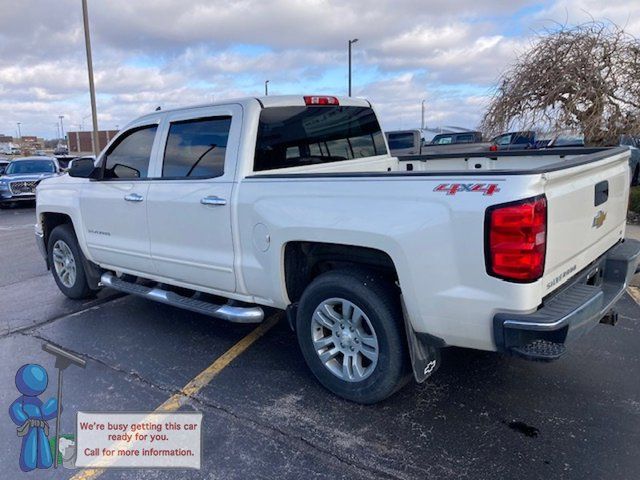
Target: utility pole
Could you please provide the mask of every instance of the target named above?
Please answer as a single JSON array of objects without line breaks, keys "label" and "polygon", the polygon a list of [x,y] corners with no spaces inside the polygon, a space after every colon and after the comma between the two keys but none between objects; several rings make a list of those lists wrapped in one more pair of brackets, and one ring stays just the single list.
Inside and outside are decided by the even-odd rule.
[{"label": "utility pole", "polygon": [[424,130],[425,128],[425,104],[426,100],[424,98],[421,103],[421,130]]},{"label": "utility pole", "polygon": [[265,92],[265,96],[268,96],[268,88],[269,80],[267,80],[264,82]]},{"label": "utility pole", "polygon": [[20,140],[22,139],[21,130],[20,125],[21,127],[21,122],[17,122],[18,136],[20,139]]},{"label": "utility pole", "polygon": [[351,97],[352,91],[352,45],[359,41],[356,37],[355,39],[349,40],[348,43],[348,96]]},{"label": "utility pole", "polygon": [[96,105],[96,100],[94,80],[92,56],[90,38],[88,14],[87,0],[82,0],[83,18],[86,51],[88,74],[90,94],[93,126],[92,139],[94,153],[97,159],[100,150],[98,138],[98,125]]}]

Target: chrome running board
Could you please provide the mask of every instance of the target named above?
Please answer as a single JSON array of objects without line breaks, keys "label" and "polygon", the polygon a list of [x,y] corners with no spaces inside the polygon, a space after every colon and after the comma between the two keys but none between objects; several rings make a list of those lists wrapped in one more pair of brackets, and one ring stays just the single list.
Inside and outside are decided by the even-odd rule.
[{"label": "chrome running board", "polygon": [[128,282],[118,278],[113,274],[108,272],[101,275],[101,285],[126,293],[143,297],[148,299],[180,308],[210,316],[234,323],[258,323],[262,322],[264,315],[263,309],[257,306],[249,307],[243,307],[226,304],[220,305],[201,300],[180,295],[174,292],[162,289],[156,286],[150,287],[135,283]]}]

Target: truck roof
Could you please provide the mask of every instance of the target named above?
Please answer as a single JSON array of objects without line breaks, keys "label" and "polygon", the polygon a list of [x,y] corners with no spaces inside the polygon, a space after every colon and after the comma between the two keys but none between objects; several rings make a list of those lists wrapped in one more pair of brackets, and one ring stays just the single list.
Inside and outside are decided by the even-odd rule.
[{"label": "truck roof", "polygon": [[339,105],[346,106],[371,107],[371,103],[367,100],[363,98],[337,96],[333,95],[302,94],[297,95],[276,95],[249,97],[243,97],[227,99],[220,101],[188,105],[151,112],[138,118],[138,119],[160,115],[167,112],[173,112],[203,107],[208,107],[221,105],[238,104],[244,106],[258,101],[265,108],[271,107],[292,106],[305,106],[304,96],[317,96],[322,97],[329,96],[338,99]]}]

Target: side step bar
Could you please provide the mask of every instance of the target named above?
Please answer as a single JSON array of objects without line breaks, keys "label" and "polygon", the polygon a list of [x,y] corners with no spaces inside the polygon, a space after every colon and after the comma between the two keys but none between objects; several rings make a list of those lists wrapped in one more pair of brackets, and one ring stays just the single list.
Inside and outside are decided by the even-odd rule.
[{"label": "side step bar", "polygon": [[260,323],[264,318],[264,312],[259,306],[247,307],[240,307],[227,304],[219,305],[193,298],[183,296],[176,293],[162,289],[158,287],[149,287],[135,283],[128,282],[118,278],[113,274],[108,272],[101,275],[101,283],[105,286],[126,293],[139,296],[162,303],[235,323]]}]

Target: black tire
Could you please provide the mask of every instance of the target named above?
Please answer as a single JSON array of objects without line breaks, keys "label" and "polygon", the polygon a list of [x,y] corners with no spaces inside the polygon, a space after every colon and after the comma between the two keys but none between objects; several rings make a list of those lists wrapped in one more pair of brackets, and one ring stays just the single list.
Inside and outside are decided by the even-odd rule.
[{"label": "black tire", "polygon": [[0,209],[7,209],[11,208],[13,204],[9,202],[3,202],[1,203],[0,204]]},{"label": "black tire", "polygon": [[[77,241],[72,225],[68,224],[65,224],[55,227],[49,236],[47,250],[49,263],[54,278],[58,287],[64,295],[72,299],[84,299],[92,297],[94,293],[90,288],[88,284],[84,267],[84,258]],[[54,262],[53,253],[54,247],[58,241],[62,242],[67,245],[72,254],[75,265],[75,280],[72,284],[68,286],[64,284],[59,275]]]},{"label": "black tire", "polygon": [[[308,366],[322,385],[335,394],[348,400],[364,404],[372,404],[387,398],[407,382],[409,366],[402,313],[398,292],[394,285],[374,273],[356,269],[327,272],[317,277],[305,290],[300,300],[297,314],[296,325],[297,338],[303,355]],[[377,338],[378,346],[377,362],[372,368],[369,376],[359,381],[347,381],[332,372],[321,360],[314,346],[312,335],[317,326],[313,321],[314,312],[323,302],[334,298],[345,299],[357,306],[366,316]],[[334,368],[340,368],[340,357],[344,362],[344,355],[338,354]],[[332,330],[327,329],[326,335],[334,335]]]}]

